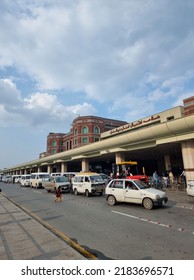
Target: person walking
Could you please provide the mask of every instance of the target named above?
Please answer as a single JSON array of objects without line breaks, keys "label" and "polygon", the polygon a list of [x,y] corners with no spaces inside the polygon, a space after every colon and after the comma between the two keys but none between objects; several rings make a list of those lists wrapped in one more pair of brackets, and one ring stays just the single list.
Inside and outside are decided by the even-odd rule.
[{"label": "person walking", "polygon": [[57,203],[57,201],[59,198],[61,203],[62,199],[61,188],[60,185],[56,191],[55,203],[56,201]]},{"label": "person walking", "polygon": [[180,176],[182,180],[181,181],[183,182],[184,186],[185,189],[186,187],[186,173],[184,169],[183,168],[182,174],[181,172]]},{"label": "person walking", "polygon": [[173,187],[174,183],[174,176],[172,172],[172,171],[169,172],[170,186]]},{"label": "person walking", "polygon": [[164,185],[167,189],[168,185],[168,176],[167,172],[163,172],[162,177],[164,184]]},{"label": "person walking", "polygon": [[153,183],[155,188],[158,188],[159,181],[159,177],[157,173],[157,172],[156,170],[153,174]]}]

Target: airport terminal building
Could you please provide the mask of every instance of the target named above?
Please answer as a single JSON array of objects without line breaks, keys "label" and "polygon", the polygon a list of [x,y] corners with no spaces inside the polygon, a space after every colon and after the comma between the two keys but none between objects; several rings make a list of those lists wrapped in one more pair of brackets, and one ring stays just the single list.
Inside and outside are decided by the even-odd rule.
[{"label": "airport terminal building", "polygon": [[[50,172],[83,171],[91,170],[108,173],[111,172],[112,164],[121,161],[132,160],[136,160],[140,166],[144,166],[146,174],[151,176],[156,169],[160,175],[166,171],[172,171],[177,177],[184,168],[187,180],[194,180],[194,96],[183,100],[183,106],[178,106],[129,123],[114,120],[104,119],[106,124],[109,122],[109,126],[105,129],[97,121],[103,121],[103,118],[91,116],[79,117],[74,120],[75,127],[71,129],[70,134],[49,134],[47,138],[47,151],[41,154],[39,158],[34,160],[9,167],[0,171],[9,174],[21,174],[45,171]],[[59,150],[52,150],[48,143],[51,138],[51,147],[53,142],[61,146]],[[56,141],[55,136],[60,142]],[[64,147],[64,140],[66,144]]]}]

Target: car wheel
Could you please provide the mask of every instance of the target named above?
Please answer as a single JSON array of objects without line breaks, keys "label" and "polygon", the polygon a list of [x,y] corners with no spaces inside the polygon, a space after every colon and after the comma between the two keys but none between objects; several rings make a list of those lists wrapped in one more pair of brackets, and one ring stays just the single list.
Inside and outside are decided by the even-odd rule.
[{"label": "car wheel", "polygon": [[143,203],[143,207],[148,210],[151,210],[153,207],[153,203],[152,199],[148,198],[144,198]]},{"label": "car wheel", "polygon": [[89,197],[90,195],[89,191],[87,190],[85,190],[85,193],[86,197]]},{"label": "car wheel", "polygon": [[76,188],[74,190],[74,195],[78,195],[78,192]]},{"label": "car wheel", "polygon": [[107,200],[108,200],[108,204],[112,206],[114,206],[116,204],[116,200],[114,196],[110,195],[112,196],[109,196]]}]

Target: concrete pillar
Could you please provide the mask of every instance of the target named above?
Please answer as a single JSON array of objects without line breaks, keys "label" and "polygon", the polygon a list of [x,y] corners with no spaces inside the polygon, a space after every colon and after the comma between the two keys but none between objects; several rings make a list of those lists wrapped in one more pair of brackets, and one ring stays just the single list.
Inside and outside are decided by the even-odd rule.
[{"label": "concrete pillar", "polygon": [[47,172],[50,173],[51,173],[51,165],[47,165]]},{"label": "concrete pillar", "polygon": [[82,171],[84,172],[85,171],[89,171],[89,163],[88,159],[83,159],[82,162]]},{"label": "concrete pillar", "polygon": [[167,171],[171,171],[172,170],[170,156],[169,155],[165,155],[164,157],[165,165],[165,170]]},{"label": "concrete pillar", "polygon": [[194,180],[194,140],[190,140],[182,143],[182,153],[184,168],[186,175],[186,180]]},{"label": "concrete pillar", "polygon": [[36,172],[41,172],[41,168],[42,167],[38,166],[38,171]]},{"label": "concrete pillar", "polygon": [[67,163],[63,162],[61,164],[61,173],[67,172]]},{"label": "concrete pillar", "polygon": [[115,161],[116,163],[125,161],[125,154],[120,152],[116,153],[115,154]]}]

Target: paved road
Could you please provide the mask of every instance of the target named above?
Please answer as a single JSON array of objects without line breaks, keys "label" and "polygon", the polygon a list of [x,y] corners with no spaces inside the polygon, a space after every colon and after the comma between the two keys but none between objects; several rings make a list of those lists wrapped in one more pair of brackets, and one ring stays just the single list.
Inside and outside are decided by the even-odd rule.
[{"label": "paved road", "polygon": [[71,239],[100,259],[184,259],[194,259],[194,252],[191,245],[194,241],[194,207],[194,198],[190,198],[184,192],[168,192],[169,200],[168,205],[162,208],[157,208],[151,211],[146,210],[140,206],[136,205],[121,204],[111,207],[107,204],[104,197],[86,197],[81,195],[77,196],[65,193],[63,202],[54,203],[54,194],[49,194],[43,189],[39,189],[21,188],[19,185],[7,184],[0,185],[6,195],[39,217],[43,220],[59,230]]}]

